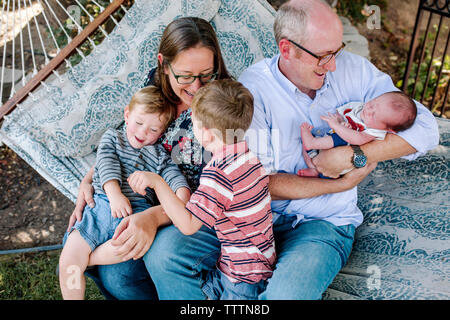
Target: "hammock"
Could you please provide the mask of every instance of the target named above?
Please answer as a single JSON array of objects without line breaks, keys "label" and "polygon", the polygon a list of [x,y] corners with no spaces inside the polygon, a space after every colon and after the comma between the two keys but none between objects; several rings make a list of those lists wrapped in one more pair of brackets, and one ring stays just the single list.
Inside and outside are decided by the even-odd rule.
[{"label": "hammock", "polygon": [[[94,163],[96,148],[100,137],[107,128],[122,125],[123,109],[134,92],[143,85],[148,71],[155,66],[157,50],[164,27],[175,18],[183,16],[198,16],[210,21],[217,33],[227,67],[236,79],[244,69],[261,59],[278,53],[272,29],[275,10],[264,0],[137,0],[127,9],[120,0],[114,0],[109,6],[101,7],[101,13],[83,30],[77,26],[79,33],[63,48],[54,47],[55,57],[50,60],[51,52],[41,47],[45,62],[45,68],[33,67],[29,82],[24,71],[13,72],[23,62],[15,61],[9,73],[4,64],[1,70],[2,84],[9,79],[11,87],[10,100],[0,108],[0,116],[6,115],[0,130],[0,139],[68,198],[75,201],[80,181]],[[357,229],[353,251],[348,262],[324,294],[324,299],[450,299],[449,202],[449,166],[450,122],[438,118],[441,132],[440,147],[413,162],[398,160],[382,162],[359,187],[359,205],[365,216],[363,224]],[[368,57],[367,41],[345,23],[344,39],[349,49]],[[31,0],[13,1],[3,0],[3,8],[23,10],[26,5],[30,14]],[[105,35],[105,40],[99,44],[87,37],[97,30]],[[87,41],[94,48],[89,55],[84,55],[78,47]],[[112,19],[115,26],[111,32],[99,27],[108,19]],[[73,66],[69,60],[71,52],[78,53],[82,60]],[[42,12],[42,19],[48,21],[52,13],[50,9]],[[119,21],[111,15],[120,9],[124,17]],[[17,37],[19,44],[25,37],[25,32]],[[48,8],[48,0],[37,0],[37,3],[45,3]],[[24,30],[36,21],[30,19]],[[77,21],[65,7],[65,13]],[[81,10],[86,10],[76,1]],[[6,50],[6,41],[1,49]],[[2,10],[2,31],[4,19]]]}]

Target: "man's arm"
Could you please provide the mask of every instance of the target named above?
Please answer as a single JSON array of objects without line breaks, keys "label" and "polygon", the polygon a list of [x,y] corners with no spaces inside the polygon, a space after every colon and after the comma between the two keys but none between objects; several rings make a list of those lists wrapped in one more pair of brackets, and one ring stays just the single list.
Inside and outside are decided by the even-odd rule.
[{"label": "man's arm", "polygon": [[[398,158],[415,153],[418,151],[401,137],[395,134],[388,133],[384,140],[375,140],[369,143],[362,145],[361,148],[367,158],[367,164]],[[317,170],[326,176],[335,178],[339,176],[340,172],[346,169],[350,169],[354,168],[352,163],[353,151],[350,146],[343,146],[327,150],[321,150],[319,154],[315,157],[312,160]]]},{"label": "man's arm", "polygon": [[376,167],[377,163],[372,163],[360,169],[355,169],[338,179],[327,179],[307,177],[301,177],[293,174],[283,173],[279,173],[269,176],[269,189],[272,200],[292,200],[304,198],[310,198],[330,193],[342,192],[350,189],[356,186]]}]

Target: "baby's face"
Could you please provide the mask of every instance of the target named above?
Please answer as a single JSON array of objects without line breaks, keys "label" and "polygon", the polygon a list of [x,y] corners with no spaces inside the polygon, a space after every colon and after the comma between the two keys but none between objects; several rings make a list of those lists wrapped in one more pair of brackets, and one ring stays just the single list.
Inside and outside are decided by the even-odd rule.
[{"label": "baby's face", "polygon": [[141,105],[135,105],[131,112],[127,106],[125,109],[125,120],[127,125],[126,130],[128,140],[132,147],[138,149],[148,145],[151,145],[157,142],[158,138],[161,136],[165,129],[165,125],[159,114],[145,112],[145,107]]},{"label": "baby's face", "polygon": [[388,95],[382,95],[378,97],[367,102],[364,107],[361,113],[361,118],[367,126],[367,127],[375,129],[384,130],[390,130],[390,123],[398,123],[402,120],[403,116],[400,112],[396,112],[391,106],[391,97]]}]

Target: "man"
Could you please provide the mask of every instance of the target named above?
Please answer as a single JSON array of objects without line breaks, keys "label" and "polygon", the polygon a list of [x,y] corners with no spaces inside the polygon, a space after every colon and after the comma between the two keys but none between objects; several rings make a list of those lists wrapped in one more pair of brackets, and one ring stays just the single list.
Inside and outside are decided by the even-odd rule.
[{"label": "man", "polygon": [[[355,187],[347,191],[339,186],[346,178],[332,180],[300,177],[294,174],[306,166],[302,153],[300,126],[303,122],[308,122],[316,128],[327,130],[327,125],[319,116],[335,112],[336,108],[350,101],[367,101],[389,91],[396,90],[390,77],[377,69],[367,60],[359,56],[343,51],[343,27],[339,18],[326,3],[318,0],[292,0],[279,7],[274,25],[275,36],[280,52],[277,56],[259,62],[247,69],[239,79],[254,95],[255,111],[251,127],[247,135],[250,148],[259,158],[268,171],[272,172],[269,186],[273,201],[275,243],[278,257],[276,268],[265,292],[260,295],[261,299],[319,299],[339,271],[346,263],[352,247],[355,228],[361,224],[363,217],[357,206],[357,191]],[[397,135],[389,133],[384,140],[371,142],[358,148],[350,146],[340,147],[321,152],[313,161],[317,168],[324,176],[337,177],[341,171],[355,167],[367,174],[376,162],[401,157],[412,160],[425,153],[437,145],[439,138],[436,121],[430,112],[417,102],[418,114],[413,127]]]}]

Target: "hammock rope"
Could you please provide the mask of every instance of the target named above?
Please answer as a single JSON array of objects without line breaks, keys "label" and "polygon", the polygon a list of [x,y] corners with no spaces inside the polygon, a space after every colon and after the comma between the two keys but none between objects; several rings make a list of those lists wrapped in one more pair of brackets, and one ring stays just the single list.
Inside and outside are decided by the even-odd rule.
[{"label": "hammock rope", "polygon": [[[71,6],[65,7],[60,0],[17,0],[4,0],[2,4],[0,19],[0,37],[4,37],[0,44],[4,46],[0,51],[3,55],[0,66],[0,96],[5,104],[0,111],[0,119],[8,113],[26,97],[35,100],[31,91],[35,89],[37,84],[49,90],[45,82],[48,76],[52,74],[63,84],[64,80],[61,75],[74,67],[80,60],[84,60],[88,54],[98,47],[100,41],[109,40],[109,33],[103,25],[108,19],[114,27],[120,27],[118,20],[111,14],[122,9],[126,14],[127,10],[123,4],[123,0],[110,0],[107,8],[97,0],[92,0],[84,5],[81,0],[75,0]],[[80,13],[91,23],[86,27],[82,22]],[[94,5],[99,7],[95,15],[87,5]],[[103,22],[94,23],[96,18],[104,13],[105,18],[99,19]],[[72,34],[68,28],[69,19],[74,28]],[[62,62],[66,68],[57,68]],[[45,68],[44,76],[38,73]],[[35,84],[30,85],[36,75]],[[95,25],[95,29],[89,28],[91,24]],[[57,56],[58,62],[51,62]],[[70,8],[75,5],[78,9]],[[90,32],[83,32],[88,28]],[[84,49],[87,44],[88,50]],[[23,90],[25,86],[28,90]]]}]

